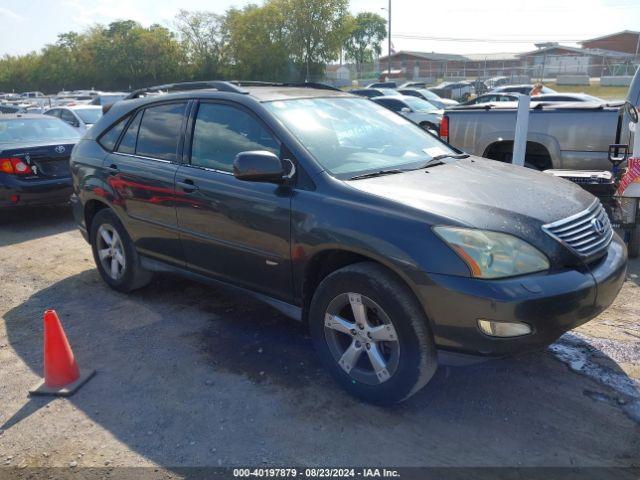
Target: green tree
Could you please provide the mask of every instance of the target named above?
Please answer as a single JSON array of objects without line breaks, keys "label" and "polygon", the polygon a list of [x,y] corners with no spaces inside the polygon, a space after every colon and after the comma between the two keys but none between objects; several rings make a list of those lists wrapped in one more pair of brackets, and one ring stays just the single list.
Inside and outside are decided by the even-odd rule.
[{"label": "green tree", "polygon": [[373,62],[374,55],[380,55],[381,51],[381,44],[387,35],[387,22],[383,17],[375,13],[369,12],[361,12],[350,20],[349,25],[349,34],[344,45],[344,50],[346,55],[346,59],[355,63],[359,74],[363,64]]},{"label": "green tree", "polygon": [[288,51],[294,63],[298,66],[300,78],[307,80],[322,77],[326,62],[337,60],[342,46],[348,33],[348,0],[270,0],[284,15],[284,29],[286,33]]},{"label": "green tree", "polygon": [[284,28],[285,22],[285,12],[274,3],[270,2],[261,7],[254,5],[249,5],[242,9],[231,9],[227,12],[224,27],[226,42],[227,75],[237,79],[275,81],[288,79],[290,62],[287,47],[286,32]]},{"label": "green tree", "polygon": [[173,23],[192,71],[191,77],[198,77],[204,79],[210,79],[220,75],[222,56],[224,16],[204,11],[194,11],[180,10]]}]

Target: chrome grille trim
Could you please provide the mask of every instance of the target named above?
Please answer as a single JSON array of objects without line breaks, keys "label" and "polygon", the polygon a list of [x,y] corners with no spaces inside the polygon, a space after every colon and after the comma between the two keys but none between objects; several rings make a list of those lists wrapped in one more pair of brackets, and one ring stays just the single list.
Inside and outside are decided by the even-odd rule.
[{"label": "chrome grille trim", "polygon": [[[613,237],[613,230],[609,219],[600,201],[596,198],[589,208],[579,213],[558,221],[543,225],[542,228],[545,232],[573,252],[583,258],[588,258],[596,256],[607,248]],[[596,219],[600,221],[604,227],[604,233],[598,233],[593,224]]]}]

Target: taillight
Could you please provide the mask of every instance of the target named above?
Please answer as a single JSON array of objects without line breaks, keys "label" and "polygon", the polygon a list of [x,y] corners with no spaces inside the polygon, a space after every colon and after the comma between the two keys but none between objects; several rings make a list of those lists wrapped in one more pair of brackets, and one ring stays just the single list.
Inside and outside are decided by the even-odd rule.
[{"label": "taillight", "polygon": [[0,172],[7,174],[16,175],[26,175],[33,174],[33,171],[29,165],[23,162],[20,158],[14,157],[10,157],[6,158],[0,158]]},{"label": "taillight", "polygon": [[441,121],[440,125],[439,134],[440,138],[448,142],[449,140],[449,117],[446,115],[444,115]]}]

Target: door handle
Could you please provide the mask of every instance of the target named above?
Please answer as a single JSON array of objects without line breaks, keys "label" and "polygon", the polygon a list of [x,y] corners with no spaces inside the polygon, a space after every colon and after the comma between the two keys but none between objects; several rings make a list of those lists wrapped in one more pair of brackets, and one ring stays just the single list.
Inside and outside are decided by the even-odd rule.
[{"label": "door handle", "polygon": [[190,179],[183,179],[185,180],[176,182],[176,185],[181,188],[184,192],[189,193],[191,193],[196,191],[200,188],[196,185],[195,185],[194,181]]},{"label": "door handle", "polygon": [[116,173],[120,170],[119,169],[117,165],[118,164],[112,164],[107,167],[106,166],[106,170],[110,173]]}]

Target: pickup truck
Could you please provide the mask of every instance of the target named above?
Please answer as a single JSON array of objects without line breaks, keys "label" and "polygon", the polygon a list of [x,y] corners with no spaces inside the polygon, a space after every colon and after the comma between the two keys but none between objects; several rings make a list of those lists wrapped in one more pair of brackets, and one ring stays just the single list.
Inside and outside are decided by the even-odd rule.
[{"label": "pickup truck", "polygon": [[[531,103],[525,160],[526,166],[538,169],[609,170],[608,149],[618,136],[624,139],[628,136],[628,122],[619,117],[623,102],[607,103],[602,102],[560,103],[535,102],[534,97]],[[517,102],[505,102],[455,107],[447,110],[441,125],[441,137],[460,150],[475,155],[511,163],[517,112]],[[639,82],[634,82],[628,97],[638,99],[638,93],[631,90],[640,88]]]}]

